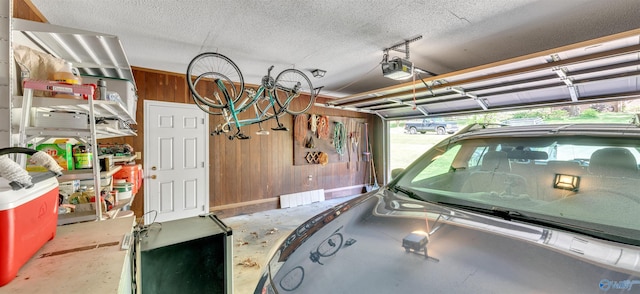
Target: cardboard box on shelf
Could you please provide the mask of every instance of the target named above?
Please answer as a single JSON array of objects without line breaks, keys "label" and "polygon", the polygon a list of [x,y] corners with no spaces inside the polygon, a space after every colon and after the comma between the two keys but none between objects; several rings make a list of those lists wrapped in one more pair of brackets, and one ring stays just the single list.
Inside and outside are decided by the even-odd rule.
[{"label": "cardboard box on shelf", "polygon": [[[52,156],[60,166],[65,170],[74,170],[74,161],[73,157],[72,150],[73,145],[68,143],[53,143],[51,144],[41,144],[36,146],[36,150],[45,152]],[[38,172],[43,172],[48,171],[43,167],[38,165],[34,165],[28,161],[26,168],[27,171]]]}]

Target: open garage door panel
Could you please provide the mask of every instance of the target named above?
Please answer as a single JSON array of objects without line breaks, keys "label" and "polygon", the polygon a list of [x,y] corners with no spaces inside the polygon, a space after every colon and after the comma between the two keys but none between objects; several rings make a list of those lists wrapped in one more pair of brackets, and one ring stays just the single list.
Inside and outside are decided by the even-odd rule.
[{"label": "open garage door panel", "polygon": [[361,111],[376,113],[386,119],[406,119],[430,116],[440,116],[479,113],[483,112],[549,106],[556,106],[640,98],[640,29],[635,30],[525,56],[456,72],[421,79],[417,76],[412,80],[398,85],[330,101],[329,106],[354,108]]}]

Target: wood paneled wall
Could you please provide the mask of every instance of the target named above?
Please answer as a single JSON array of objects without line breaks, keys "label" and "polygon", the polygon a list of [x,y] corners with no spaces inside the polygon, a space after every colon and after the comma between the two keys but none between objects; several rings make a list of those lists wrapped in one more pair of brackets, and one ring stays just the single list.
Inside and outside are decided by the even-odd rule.
[{"label": "wood paneled wall", "polygon": [[[262,136],[254,134],[260,127],[255,125],[243,127],[243,132],[252,138],[248,140],[229,140],[226,134],[209,137],[210,183],[209,205],[217,214],[233,215],[278,207],[278,195],[321,189],[325,189],[327,198],[332,198],[360,193],[366,177],[364,164],[357,170],[352,166],[348,169],[346,162],[322,165],[293,166],[293,116],[285,115],[280,119],[291,131],[281,132],[271,130],[275,125],[275,121],[271,120],[264,123],[262,127],[270,131],[270,135]],[[134,67],[133,72],[138,88],[138,136],[134,138],[120,138],[109,142],[125,142],[130,144],[140,152],[144,149],[143,101],[148,100],[182,103],[193,103],[189,95],[184,75]],[[375,120],[373,115],[314,106],[309,113],[333,116],[354,117]],[[210,131],[214,129],[223,119],[219,116],[210,116]],[[142,212],[143,204],[139,200],[132,206],[138,216]]]},{"label": "wood paneled wall", "polygon": [[[346,162],[322,165],[313,165],[293,166],[293,117],[285,114],[282,118],[283,123],[291,129],[287,132],[276,132],[269,129],[275,125],[275,121],[268,121],[262,126],[270,131],[270,136],[256,136],[257,125],[245,126],[245,133],[253,137],[248,140],[230,140],[225,136],[213,136],[209,137],[210,177],[209,205],[212,212],[226,216],[277,208],[279,195],[311,190],[324,189],[326,198],[332,198],[356,194],[362,192],[362,185],[366,182],[365,163],[361,161],[359,169],[347,168]],[[128,143],[137,151],[144,151],[143,101],[150,100],[183,103],[192,103],[186,83],[184,74],[172,73],[133,67],[133,73],[138,90],[136,137],[125,137],[100,141],[107,143]],[[14,0],[14,17],[43,22],[47,21],[33,6],[29,0]],[[374,121],[380,120],[373,115],[315,106],[308,112],[322,115],[365,118],[372,126]],[[137,216],[141,216],[144,209],[143,197],[144,189],[140,189],[132,206]],[[213,130],[222,117],[210,116],[210,129]],[[376,161],[376,167],[383,166]],[[137,163],[143,163],[140,158]]]},{"label": "wood paneled wall", "polygon": [[13,0],[13,17],[23,19],[40,22],[47,22],[46,18],[41,14],[39,10],[37,10],[30,0]]}]

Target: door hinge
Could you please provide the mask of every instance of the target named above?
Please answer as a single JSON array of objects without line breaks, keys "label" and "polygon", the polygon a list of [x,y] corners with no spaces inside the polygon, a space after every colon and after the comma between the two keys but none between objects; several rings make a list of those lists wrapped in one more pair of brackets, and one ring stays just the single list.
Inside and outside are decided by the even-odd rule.
[{"label": "door hinge", "polygon": [[205,167],[205,163],[203,162],[201,162],[201,167],[204,168]]},{"label": "door hinge", "polygon": [[203,124],[205,124],[205,120],[203,117],[201,120],[201,124],[205,125]]}]

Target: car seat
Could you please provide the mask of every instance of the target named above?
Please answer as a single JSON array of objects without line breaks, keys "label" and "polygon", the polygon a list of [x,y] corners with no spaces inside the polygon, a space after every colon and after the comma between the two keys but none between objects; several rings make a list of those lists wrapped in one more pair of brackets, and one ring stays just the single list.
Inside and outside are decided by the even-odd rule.
[{"label": "car seat", "polygon": [[590,158],[588,172],[593,175],[607,177],[617,177],[636,178],[638,175],[638,165],[635,157],[629,150],[624,148],[615,147],[613,148],[605,148],[595,151]]},{"label": "car seat", "polygon": [[506,152],[500,151],[488,151],[483,157],[480,169],[471,173],[461,189],[462,192],[494,192],[500,194],[517,195],[526,194],[527,190],[527,182],[524,177],[511,173],[510,163]]}]

